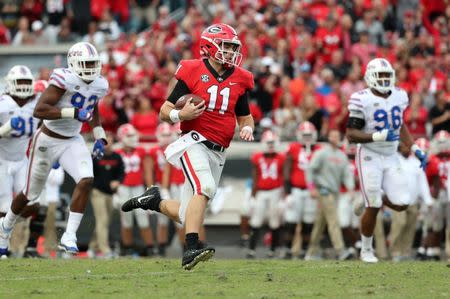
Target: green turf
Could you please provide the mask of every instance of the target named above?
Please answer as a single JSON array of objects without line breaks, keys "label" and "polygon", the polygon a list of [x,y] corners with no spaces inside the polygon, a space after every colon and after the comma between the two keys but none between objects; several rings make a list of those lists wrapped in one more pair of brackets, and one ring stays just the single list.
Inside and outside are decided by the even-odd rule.
[{"label": "green turf", "polygon": [[450,265],[442,262],[419,262],[397,263],[384,262],[374,265],[363,264],[359,262],[344,262],[328,261],[318,262],[263,260],[215,260],[197,265],[194,271],[188,272],[181,269],[179,260],[138,259],[140,260],[123,259],[106,261],[96,260],[10,260],[0,260],[0,298],[128,298],[180,298],[184,299],[199,298],[304,298],[311,297],[334,298],[450,298]]}]

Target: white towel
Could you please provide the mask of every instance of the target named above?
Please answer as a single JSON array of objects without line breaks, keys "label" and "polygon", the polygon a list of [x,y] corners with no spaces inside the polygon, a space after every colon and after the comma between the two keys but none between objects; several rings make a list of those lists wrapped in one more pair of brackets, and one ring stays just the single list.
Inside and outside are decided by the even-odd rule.
[{"label": "white towel", "polygon": [[169,163],[177,167],[181,167],[180,158],[187,149],[194,144],[196,144],[206,140],[206,138],[196,131],[193,130],[186,134],[185,134],[178,139],[172,143],[168,145],[164,152],[166,158]]}]

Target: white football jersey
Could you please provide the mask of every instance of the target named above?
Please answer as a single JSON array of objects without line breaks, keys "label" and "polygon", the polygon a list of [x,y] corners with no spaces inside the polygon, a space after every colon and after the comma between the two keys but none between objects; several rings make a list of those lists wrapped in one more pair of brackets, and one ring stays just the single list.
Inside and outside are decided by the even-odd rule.
[{"label": "white football jersey", "polygon": [[[48,83],[65,90],[65,93],[56,105],[59,108],[71,108],[86,109],[92,111],[99,100],[106,95],[109,87],[108,81],[104,77],[100,76],[89,84],[83,81],[68,68],[60,68],[54,70]],[[45,126],[52,131],[66,137],[71,137],[76,135],[81,131],[82,123],[76,119],[58,119],[56,120],[44,120]]]},{"label": "white football jersey", "polygon": [[[348,108],[351,117],[357,117],[365,120],[365,125],[362,130],[366,133],[371,134],[389,127],[393,129],[399,134],[403,121],[403,115],[404,111],[409,104],[409,100],[406,92],[399,88],[394,88],[388,98],[379,97],[373,94],[369,88],[368,88],[352,94],[349,100]],[[383,155],[391,155],[397,152],[399,141],[394,142],[373,142],[361,144],[363,147]]]},{"label": "white football jersey", "polygon": [[29,100],[24,106],[20,107],[10,95],[5,94],[0,96],[0,127],[7,122],[13,117],[19,117],[19,125],[20,129],[11,131],[9,135],[3,138],[0,138],[0,159],[11,161],[19,161],[25,158],[28,147],[29,141],[37,129],[40,120],[33,117],[33,114],[38,98],[37,96]]}]

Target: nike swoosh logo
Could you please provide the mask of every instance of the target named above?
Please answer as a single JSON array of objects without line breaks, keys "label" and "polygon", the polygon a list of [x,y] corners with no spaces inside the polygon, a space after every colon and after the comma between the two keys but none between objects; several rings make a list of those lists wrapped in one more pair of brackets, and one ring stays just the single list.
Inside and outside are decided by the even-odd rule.
[{"label": "nike swoosh logo", "polygon": [[239,83],[233,82],[228,83],[231,85],[235,85]]},{"label": "nike swoosh logo", "polygon": [[139,203],[142,203],[142,200],[148,198],[152,197],[152,195],[148,195],[146,196],[140,197],[138,200]]}]

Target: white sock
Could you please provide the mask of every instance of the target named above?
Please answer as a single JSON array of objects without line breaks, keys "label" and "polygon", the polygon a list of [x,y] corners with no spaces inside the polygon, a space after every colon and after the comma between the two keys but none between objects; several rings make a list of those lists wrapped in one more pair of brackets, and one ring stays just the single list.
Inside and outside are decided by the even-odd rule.
[{"label": "white sock", "polygon": [[373,236],[367,237],[363,235],[361,235],[361,239],[362,243],[361,249],[365,251],[372,250],[372,244]]},{"label": "white sock", "polygon": [[12,229],[15,223],[19,217],[19,215],[18,215],[13,212],[12,211],[10,207],[9,209],[5,217],[4,216],[3,227],[4,229],[8,230]]},{"label": "white sock", "polygon": [[421,246],[421,247],[418,248],[417,252],[424,255],[426,253],[426,249],[425,248]]},{"label": "white sock", "polygon": [[82,213],[72,212],[70,210],[66,229],[66,233],[68,234],[75,235],[76,237],[76,233],[78,229],[83,216],[83,214]]}]

